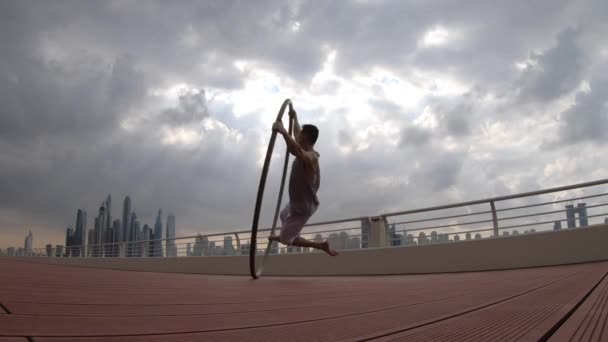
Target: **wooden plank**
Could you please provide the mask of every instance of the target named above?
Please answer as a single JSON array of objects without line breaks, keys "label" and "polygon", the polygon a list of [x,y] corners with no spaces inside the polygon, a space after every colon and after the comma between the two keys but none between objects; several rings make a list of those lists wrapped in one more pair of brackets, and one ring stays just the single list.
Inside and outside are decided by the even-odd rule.
[{"label": "wooden plank", "polygon": [[599,342],[608,340],[608,278],[605,278],[600,284],[571,316],[555,333],[548,341],[587,341],[591,342],[595,341]]}]

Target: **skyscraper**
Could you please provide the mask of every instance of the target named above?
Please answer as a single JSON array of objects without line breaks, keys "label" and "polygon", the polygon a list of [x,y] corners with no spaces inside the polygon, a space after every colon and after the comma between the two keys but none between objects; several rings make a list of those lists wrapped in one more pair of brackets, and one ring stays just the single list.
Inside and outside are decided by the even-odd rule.
[{"label": "skyscraper", "polygon": [[[106,224],[104,229],[109,230],[113,228],[112,224],[111,209],[111,202],[112,202],[110,193],[108,195],[105,202],[105,214],[106,212],[105,222]],[[108,243],[110,242],[114,242],[114,238],[112,236],[112,239],[107,241]]]},{"label": "skyscraper", "polygon": [[[225,255],[233,255],[234,253],[234,247],[232,241],[232,236],[224,236],[223,253]],[[167,248],[167,252],[169,251]]]},{"label": "skyscraper", "polygon": [[135,247],[135,245],[134,241],[137,241],[137,234],[135,224],[137,220],[137,216],[135,212],[132,212],[128,221],[129,221],[130,225],[127,230],[130,234],[125,239],[129,242],[126,244],[127,248],[127,256],[133,256],[135,255],[134,251]]},{"label": "skyscraper", "polygon": [[553,230],[554,229],[555,230],[561,230],[562,228],[561,223],[562,222],[558,220],[554,222]]},{"label": "skyscraper", "polygon": [[567,222],[567,227],[570,228],[575,228],[576,226],[575,211],[574,206],[570,204],[565,206],[566,210]]},{"label": "skyscraper", "polygon": [[29,233],[26,237],[24,243],[25,254],[29,256],[32,252],[33,240],[33,235],[31,231],[29,231]]},{"label": "skyscraper", "polygon": [[75,231],[74,239],[75,243],[75,245],[82,245],[86,243],[83,239],[85,235],[84,232],[84,213],[82,209],[78,209],[77,212]]},{"label": "skyscraper", "polygon": [[74,248],[71,247],[76,245],[75,244],[74,242],[75,238],[75,233],[74,229],[70,226],[68,226],[66,230],[66,239],[65,241],[66,251],[70,256],[74,256],[75,252]]},{"label": "skyscraper", "polygon": [[[100,245],[105,242],[105,235],[104,237],[105,231],[105,218],[106,220],[105,212],[105,208],[102,204],[102,206],[100,206],[99,211],[97,222],[96,232],[96,244]],[[99,245],[98,248],[98,256],[102,256],[103,250]]]},{"label": "skyscraper", "polygon": [[123,203],[122,224],[122,232],[120,236],[120,241],[123,242],[128,241],[130,234],[129,230],[130,226],[131,206],[131,201],[129,196],[126,196]]},{"label": "skyscraper", "polygon": [[113,255],[115,256],[119,256],[119,248],[120,240],[118,235],[120,234],[122,229],[120,220],[116,218],[113,222],[112,226],[113,238],[114,245],[113,246]]},{"label": "skyscraper", "polygon": [[362,244],[361,248],[367,248],[368,246],[370,227],[371,229],[371,223],[369,219],[365,218],[361,220],[361,236]]},{"label": "skyscraper", "polygon": [[578,203],[577,206],[577,210],[579,219],[579,223],[580,227],[584,227],[588,226],[587,210],[586,203],[582,202],[584,203]]},{"label": "skyscraper", "polygon": [[143,228],[142,235],[141,239],[143,240],[142,247],[142,256],[147,256],[145,257],[151,256],[151,243],[150,241],[152,232],[150,228],[146,223]]},{"label": "skyscraper", "polygon": [[177,251],[175,237],[175,215],[171,213],[167,216],[166,231],[166,240],[167,238],[166,245],[167,251],[166,255],[168,256],[177,257]]},{"label": "skyscraper", "polygon": [[158,212],[154,228],[154,240],[155,238],[154,250],[155,256],[159,257],[163,257],[162,240],[163,235],[162,230],[162,209],[159,209]]}]

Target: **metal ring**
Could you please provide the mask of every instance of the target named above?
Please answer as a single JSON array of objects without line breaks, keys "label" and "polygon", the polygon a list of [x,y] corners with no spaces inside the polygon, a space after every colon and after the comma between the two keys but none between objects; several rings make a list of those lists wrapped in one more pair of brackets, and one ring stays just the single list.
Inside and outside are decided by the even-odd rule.
[{"label": "metal ring", "polygon": [[[256,268],[257,242],[257,236],[260,212],[262,204],[267,175],[275,143],[277,132],[272,131],[263,167],[257,195],[252,226],[250,247],[249,254],[250,254],[249,263],[250,273],[253,279],[258,279],[261,275],[268,255],[272,247],[272,243],[268,242],[266,250],[259,265]],[[273,235],[277,224],[286,176],[289,158],[289,150],[286,148],[285,158],[279,194],[271,231],[269,235]],[[281,121],[285,110],[289,105],[289,110],[293,112],[293,106],[290,99],[285,99],[280,109],[276,121]],[[290,136],[292,135],[293,125],[293,120],[290,116],[289,121],[289,127],[288,131]]]}]

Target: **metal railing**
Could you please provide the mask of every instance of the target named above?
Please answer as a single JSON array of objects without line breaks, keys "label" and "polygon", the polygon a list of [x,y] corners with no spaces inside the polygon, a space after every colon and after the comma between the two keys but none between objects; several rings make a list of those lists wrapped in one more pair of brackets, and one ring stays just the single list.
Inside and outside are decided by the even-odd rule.
[{"label": "metal railing", "polygon": [[[379,216],[384,223],[389,247],[454,242],[474,239],[499,238],[523,234],[541,233],[561,229],[586,227],[602,223],[608,214],[608,192],[606,186],[608,179],[518,194],[383,214]],[[37,248],[30,251],[22,251],[22,255],[64,257],[139,257],[228,256],[249,255],[250,229],[167,239],[114,242],[81,246],[61,246],[50,248]],[[370,217],[358,217],[307,224],[301,233],[302,237],[313,240],[328,239],[335,249],[342,250],[367,248],[371,226]],[[271,250],[271,254],[306,253],[314,251],[297,247],[286,247],[275,244]],[[267,246],[270,228],[258,230],[257,253],[262,254]]]},{"label": "metal railing", "polygon": [[[381,215],[389,227],[389,239],[392,245],[410,245],[449,242],[455,242],[464,240],[505,237],[514,235],[540,233],[568,228],[580,228],[605,223],[605,218],[608,214],[608,194],[605,187],[608,183],[608,179],[511,195],[425,208],[389,213]],[[597,193],[589,193],[592,189]],[[603,191],[597,191],[598,186]]]}]

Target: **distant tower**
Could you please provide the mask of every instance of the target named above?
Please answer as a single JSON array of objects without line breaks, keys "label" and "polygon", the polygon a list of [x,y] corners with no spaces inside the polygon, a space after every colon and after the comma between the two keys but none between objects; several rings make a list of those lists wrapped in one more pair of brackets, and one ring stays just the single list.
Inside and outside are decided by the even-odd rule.
[{"label": "distant tower", "polygon": [[418,243],[419,245],[423,244],[426,244],[427,242],[426,234],[424,232],[420,232],[418,238]]},{"label": "distant tower", "polygon": [[[105,202],[105,211],[106,215],[105,220],[106,225],[105,226],[106,231],[111,231],[109,230],[113,228],[112,223],[111,208],[111,204],[112,200],[110,194],[108,194],[108,195]],[[112,239],[105,242],[114,242],[114,238],[112,236]],[[106,232],[106,235],[110,233]]]},{"label": "distant tower", "polygon": [[127,229],[127,230],[129,234],[126,238],[126,240],[130,243],[127,243],[127,254],[128,256],[132,256],[134,255],[134,251],[135,245],[133,242],[137,240],[136,234],[137,236],[137,234],[135,225],[137,220],[137,216],[135,212],[131,212],[130,218],[128,220],[130,225]]},{"label": "distant tower", "polygon": [[155,256],[159,257],[163,257],[162,242],[162,236],[163,238],[162,229],[162,211],[160,208],[158,211],[154,228],[154,236],[155,240],[154,249]]},{"label": "distant tower", "polygon": [[569,228],[574,228],[576,227],[575,210],[573,205],[566,205],[565,208],[566,208],[567,226]]},{"label": "distant tower", "polygon": [[167,216],[166,231],[166,236],[167,256],[177,257],[177,253],[175,237],[175,215],[171,213]]},{"label": "distant tower", "polygon": [[586,203],[582,202],[584,203],[578,203],[577,206],[577,210],[579,219],[579,223],[580,227],[584,227],[588,226],[588,221]]},{"label": "distant tower", "polygon": [[71,247],[75,245],[74,240],[74,233],[75,235],[74,229],[70,226],[68,226],[66,230],[66,239],[65,243],[66,247],[66,251],[69,255],[74,256],[75,249],[71,248]]},{"label": "distant tower", "polygon": [[26,236],[24,244],[24,248],[26,255],[30,255],[32,253],[33,239],[33,235],[31,231],[32,230],[30,230],[28,235]]},{"label": "distant tower", "polygon": [[82,209],[78,209],[77,212],[75,231],[74,239],[75,245],[81,246],[82,245],[86,244],[86,240],[85,242],[84,237],[86,235],[84,229],[84,212]]},{"label": "distant tower", "polygon": [[129,196],[126,196],[123,203],[122,226],[122,232],[120,236],[120,241],[124,242],[129,240],[130,233],[129,229],[131,225],[130,221],[131,211],[131,201]]},{"label": "distant tower", "polygon": [[368,218],[364,218],[362,219],[361,220],[361,248],[368,248],[369,234],[371,227],[371,223],[369,219]]},{"label": "distant tower", "polygon": [[105,220],[106,219],[104,206],[99,207],[98,224],[96,228],[96,244],[100,244],[104,243]]},{"label": "distant tower", "polygon": [[560,222],[559,220],[554,222],[553,230],[560,230],[562,229],[561,222],[561,220]]}]

